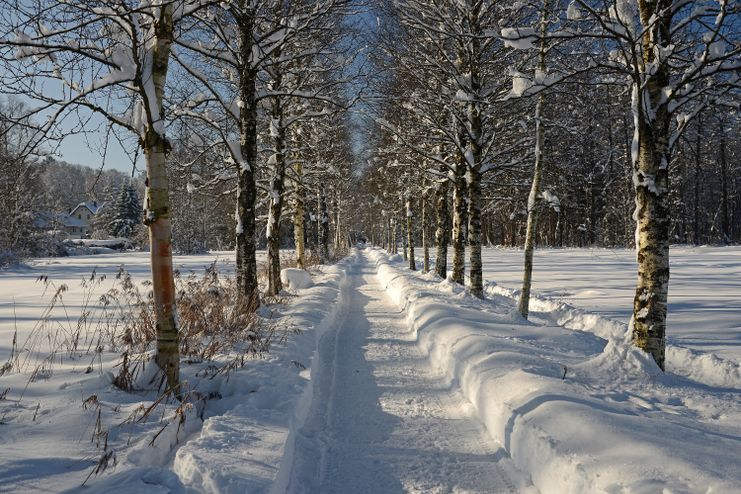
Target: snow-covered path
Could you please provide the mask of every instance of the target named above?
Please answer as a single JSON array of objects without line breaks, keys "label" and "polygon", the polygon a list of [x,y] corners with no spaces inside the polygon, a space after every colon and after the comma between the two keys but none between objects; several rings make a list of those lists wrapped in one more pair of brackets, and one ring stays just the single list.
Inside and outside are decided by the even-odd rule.
[{"label": "snow-covered path", "polygon": [[495,443],[475,416],[473,406],[441,373],[435,371],[417,347],[403,313],[384,292],[376,278],[374,266],[362,252],[350,270],[343,297],[343,312],[337,320],[337,331],[329,331],[320,343],[314,396],[306,423],[298,433],[288,493],[392,493],[404,492],[427,493],[505,493],[529,490],[533,487],[515,469],[505,450]]}]

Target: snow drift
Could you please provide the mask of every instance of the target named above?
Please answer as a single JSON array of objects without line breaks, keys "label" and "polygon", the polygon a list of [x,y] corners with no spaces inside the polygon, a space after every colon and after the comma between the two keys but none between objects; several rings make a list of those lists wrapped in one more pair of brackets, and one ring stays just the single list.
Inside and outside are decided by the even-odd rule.
[{"label": "snow drift", "polygon": [[545,493],[618,492],[656,492],[666,489],[670,492],[732,492],[741,482],[737,461],[741,448],[741,401],[737,392],[692,381],[679,374],[662,374],[650,358],[621,341],[619,328],[602,328],[608,340],[587,332],[574,331],[546,322],[545,326],[522,320],[509,299],[501,296],[489,301],[478,301],[456,284],[409,272],[377,249],[369,254],[375,260],[380,280],[394,300],[406,311],[407,319],[416,331],[417,342],[433,363],[446,372],[453,386],[458,386],[476,408],[490,435],[504,446],[519,468],[530,473],[533,484]]}]

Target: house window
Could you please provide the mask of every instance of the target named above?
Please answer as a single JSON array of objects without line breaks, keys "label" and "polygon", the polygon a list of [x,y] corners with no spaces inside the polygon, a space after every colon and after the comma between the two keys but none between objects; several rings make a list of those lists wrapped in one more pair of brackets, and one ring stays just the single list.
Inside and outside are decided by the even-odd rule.
[{"label": "house window", "polygon": [[78,217],[78,219],[82,219],[81,214],[79,214]]}]

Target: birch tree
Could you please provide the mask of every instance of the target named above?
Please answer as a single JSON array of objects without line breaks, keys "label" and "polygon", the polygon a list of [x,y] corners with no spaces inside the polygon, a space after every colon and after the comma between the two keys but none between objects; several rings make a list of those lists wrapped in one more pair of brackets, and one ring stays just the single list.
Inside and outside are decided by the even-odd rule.
[{"label": "birch tree", "polygon": [[[633,135],[630,152],[633,170],[635,237],[638,268],[638,277],[630,326],[633,344],[651,354],[661,370],[665,369],[665,337],[669,271],[670,212],[669,207],[669,173],[673,152],[682,132],[708,102],[726,99],[740,86],[739,77],[741,47],[738,27],[739,5],[723,1],[707,0],[692,2],[668,0],[597,0],[573,0],[565,10],[566,23],[563,28],[546,35],[555,40],[588,41],[587,63],[581,67],[612,77],[621,77],[630,88]],[[539,36],[532,31],[505,30],[502,36],[528,49]],[[576,71],[550,83],[556,84],[573,75]]]},{"label": "birch tree", "polygon": [[101,115],[111,125],[131,132],[144,150],[147,170],[147,186],[144,221],[149,229],[152,274],[157,340],[156,362],[165,374],[168,386],[179,394],[179,357],[171,242],[171,213],[166,162],[169,145],[165,133],[165,88],[176,23],[203,6],[199,0],[134,2],[122,0],[97,4],[42,0],[25,1],[4,0],[2,10],[3,37],[0,42],[4,67],[2,86],[23,94],[34,102],[33,113],[47,117],[38,135],[52,135],[61,121],[81,110]]},{"label": "birch tree", "polygon": [[[503,48],[498,39],[489,35],[507,14],[501,3],[494,1],[467,0],[462,2],[433,4],[414,1],[396,2],[394,12],[400,23],[407,31],[410,44],[408,57],[399,57],[399,63],[412,80],[420,76],[413,74],[424,66],[432,68],[420,71],[434,82],[420,81],[414,88],[424,95],[430,86],[435,85],[439,88],[436,95],[430,95],[430,101],[439,100],[435,110],[424,106],[425,98],[411,98],[409,104],[422,115],[423,121],[438,133],[455,152],[448,162],[428,149],[413,148],[450,169],[453,188],[453,259],[452,280],[464,283],[464,262],[466,239],[469,249],[471,270],[469,289],[474,296],[483,297],[483,284],[481,254],[481,187],[483,175],[492,170],[503,150],[499,145],[499,133],[494,121],[494,103],[508,91],[506,78],[502,76],[506,58]],[[497,118],[506,121],[506,113],[502,112]]]},{"label": "birch tree", "polygon": [[[533,262],[537,224],[537,214],[538,198],[541,193],[541,186],[544,151],[544,142],[545,134],[543,118],[543,113],[545,101],[545,91],[539,91],[535,108],[535,136],[534,165],[531,186],[527,201],[527,222],[524,246],[524,259],[523,282],[517,309],[526,320],[529,312],[529,303],[532,281]],[[538,49],[537,64],[533,79],[536,85],[547,77],[546,57],[547,53],[546,37],[550,13],[548,9],[548,2],[545,0],[540,9],[539,33],[540,37]],[[517,92],[517,74],[513,86],[513,92]]]},{"label": "birch tree", "polygon": [[317,33],[327,37],[327,26],[341,17],[348,0],[325,0],[321,2],[295,2],[287,3],[270,0],[254,2],[235,0],[204,11],[195,18],[193,36],[180,38],[179,43],[184,52],[176,58],[187,74],[203,88],[203,96],[189,102],[181,111],[194,117],[204,119],[220,130],[228,161],[232,163],[237,179],[236,237],[237,281],[244,303],[256,308],[259,304],[255,240],[257,233],[256,212],[259,157],[258,141],[262,103],[268,104],[267,125],[263,127],[274,151],[268,158],[271,180],[268,238],[270,247],[269,293],[280,289],[280,267],[275,238],[283,206],[282,189],[289,149],[284,148],[286,127],[297,119],[295,115],[289,118],[284,114],[289,101],[318,95],[302,84],[311,77],[316,66],[311,66],[298,78],[296,61],[319,56],[327,42],[316,37]]}]

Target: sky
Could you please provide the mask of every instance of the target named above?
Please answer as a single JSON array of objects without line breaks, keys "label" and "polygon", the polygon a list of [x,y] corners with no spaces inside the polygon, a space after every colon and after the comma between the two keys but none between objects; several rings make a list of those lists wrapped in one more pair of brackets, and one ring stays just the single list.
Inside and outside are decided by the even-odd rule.
[{"label": "sky", "polygon": [[[103,165],[106,170],[114,169],[128,174],[132,173],[132,159],[129,153],[133,154],[134,149],[124,150],[116,139],[110,139],[104,162],[102,150],[105,139],[105,131],[96,131],[86,136],[81,134],[67,136],[55,152],[55,157],[63,161],[98,169]],[[137,166],[140,171],[144,165],[140,157]]]},{"label": "sky", "polygon": [[[114,169],[131,175],[133,170],[132,157],[136,151],[133,138],[128,142],[125,150],[115,138],[111,138],[105,153],[105,161],[102,151],[106,137],[106,127],[104,117],[92,116],[86,123],[85,127],[88,132],[84,134],[71,134],[64,139],[55,151],[54,156],[60,160],[97,169]],[[356,29],[364,31],[374,31],[376,27],[376,13],[371,9],[362,9],[351,17]],[[80,124],[74,119],[70,119],[61,125],[66,129],[75,130]],[[354,144],[357,152],[361,154],[363,136],[356,136]],[[145,166],[141,155],[137,161],[137,171],[143,170]],[[365,55],[361,54],[354,64],[358,66],[366,62]],[[363,119],[357,115],[353,115],[356,122]],[[363,128],[363,124],[359,124],[359,128]],[[81,113],[87,112],[81,108]]]}]

